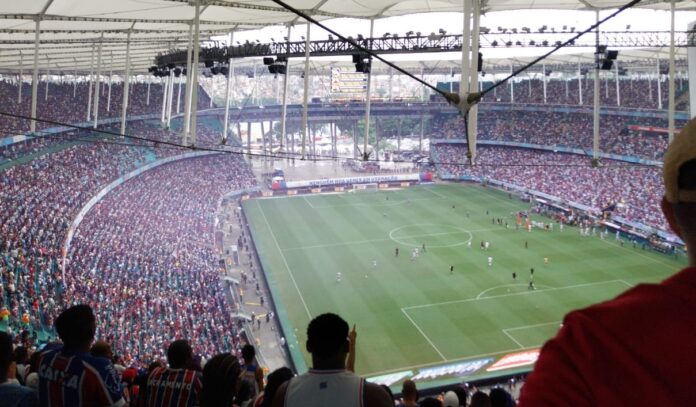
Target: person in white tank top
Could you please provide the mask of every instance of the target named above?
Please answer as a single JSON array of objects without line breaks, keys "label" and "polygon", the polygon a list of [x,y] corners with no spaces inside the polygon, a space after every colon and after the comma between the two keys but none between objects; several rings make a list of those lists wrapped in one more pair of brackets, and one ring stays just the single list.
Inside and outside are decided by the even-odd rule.
[{"label": "person in white tank top", "polygon": [[352,372],[355,354],[356,332],[354,327],[350,333],[348,324],[338,315],[327,313],[313,319],[307,329],[306,349],[312,356],[312,368],[307,372],[292,379],[281,386],[274,399],[273,407],[322,407],[326,406],[339,407],[393,407],[393,403],[385,390],[378,385],[366,381]]}]

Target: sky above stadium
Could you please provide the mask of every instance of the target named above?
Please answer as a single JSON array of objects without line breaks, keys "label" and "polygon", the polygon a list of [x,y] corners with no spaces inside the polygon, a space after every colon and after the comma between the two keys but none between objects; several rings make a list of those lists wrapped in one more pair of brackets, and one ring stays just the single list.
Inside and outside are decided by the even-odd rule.
[{"label": "sky above stadium", "polygon": [[[481,17],[481,25],[490,28],[493,33],[499,27],[520,29],[525,26],[535,31],[544,24],[561,32],[562,26],[575,27],[578,32],[595,23],[595,11],[519,10],[490,13]],[[386,33],[404,34],[409,31],[420,32],[424,35],[443,29],[450,33],[461,33],[463,24],[461,13],[429,13],[375,20],[374,35],[381,36]],[[668,31],[670,27],[670,12],[640,9],[626,11],[601,26],[603,31],[625,31],[629,25],[631,31]],[[370,20],[350,19],[337,19],[323,22],[328,26],[343,35],[355,37],[358,33],[368,37],[370,27]],[[282,41],[288,30],[280,25],[259,30],[235,33],[234,41],[253,41],[270,42],[271,40]],[[548,51],[548,48],[512,48],[485,49],[485,58],[496,58],[520,57],[538,55]],[[397,61],[455,59],[460,58],[457,54],[447,53],[423,54],[389,55],[387,59]],[[676,31],[684,31],[689,23],[696,21],[696,12],[677,12],[675,16]],[[290,39],[299,42],[306,33],[306,25],[297,25],[292,29]],[[316,26],[311,29],[311,40],[323,40],[328,38],[328,33]],[[569,54],[592,51],[584,48],[570,48],[561,50],[557,54]],[[608,15],[613,11],[601,11],[600,19]],[[347,61],[350,57],[339,57],[331,59]]]}]

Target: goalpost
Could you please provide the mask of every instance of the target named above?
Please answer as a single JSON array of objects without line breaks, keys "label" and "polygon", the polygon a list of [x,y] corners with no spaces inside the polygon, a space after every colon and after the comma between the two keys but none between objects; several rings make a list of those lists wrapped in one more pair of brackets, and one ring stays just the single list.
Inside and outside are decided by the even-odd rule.
[{"label": "goalpost", "polygon": [[364,184],[354,184],[353,187],[353,191],[359,192],[370,191],[378,191],[379,189],[379,183],[366,183]]}]

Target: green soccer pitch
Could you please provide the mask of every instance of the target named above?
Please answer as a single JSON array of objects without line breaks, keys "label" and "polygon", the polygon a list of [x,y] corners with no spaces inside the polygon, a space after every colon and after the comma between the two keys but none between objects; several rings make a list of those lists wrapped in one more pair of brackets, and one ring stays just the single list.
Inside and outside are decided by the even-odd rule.
[{"label": "green soccer pitch", "polygon": [[[336,312],[358,329],[356,372],[367,377],[485,357],[495,357],[525,349],[537,348],[556,333],[564,314],[571,310],[614,297],[637,283],[661,281],[685,265],[687,261],[632,247],[628,241],[622,248],[611,233],[605,241],[597,237],[582,237],[575,228],[566,227],[560,232],[557,223],[551,233],[537,229],[531,232],[516,230],[514,212],[529,209],[529,205],[500,191],[473,185],[454,184],[412,187],[408,189],[245,200],[244,207],[279,316],[299,370],[311,364],[305,349],[306,327],[311,318],[325,312]],[[426,251],[412,260],[412,250],[425,244]],[[534,268],[535,290],[529,290],[530,269]],[[504,218],[510,226],[494,224],[491,218]],[[488,251],[480,249],[482,240],[491,243]],[[549,221],[541,216],[532,219]]]}]

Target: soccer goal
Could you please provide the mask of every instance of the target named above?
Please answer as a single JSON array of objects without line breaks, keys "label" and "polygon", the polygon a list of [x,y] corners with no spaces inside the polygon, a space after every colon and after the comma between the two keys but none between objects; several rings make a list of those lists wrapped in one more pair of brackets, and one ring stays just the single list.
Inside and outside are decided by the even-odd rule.
[{"label": "soccer goal", "polygon": [[365,191],[378,191],[379,189],[379,184],[377,183],[368,183],[364,184],[354,184],[353,186],[353,190],[358,192]]}]

